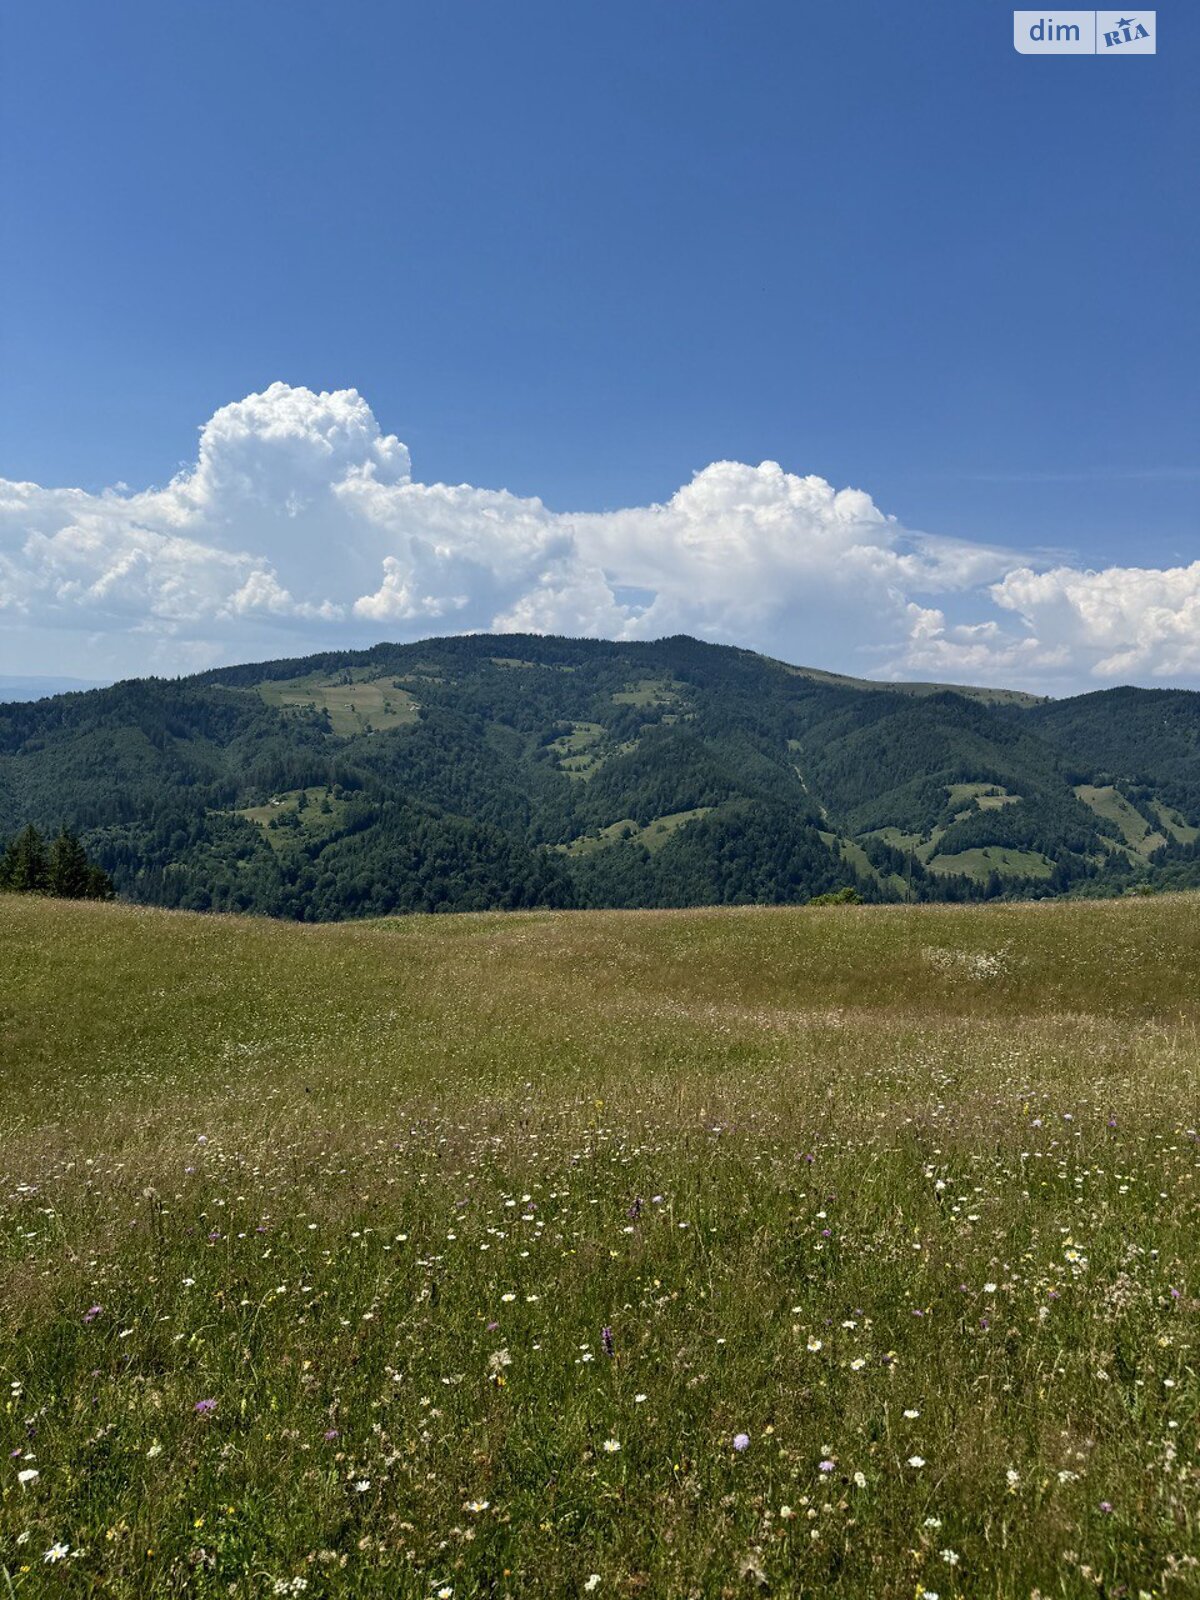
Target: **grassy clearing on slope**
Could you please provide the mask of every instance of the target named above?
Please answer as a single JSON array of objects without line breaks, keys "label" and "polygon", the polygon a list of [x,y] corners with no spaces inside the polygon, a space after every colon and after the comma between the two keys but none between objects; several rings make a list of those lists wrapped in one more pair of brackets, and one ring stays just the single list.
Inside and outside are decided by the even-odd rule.
[{"label": "grassy clearing on slope", "polygon": [[1032,706],[1046,703],[1048,697],[1035,695],[1022,691],[974,686],[928,682],[868,680],[812,668],[795,666],[782,662],[773,663],[790,675],[811,679],[818,682],[866,690],[913,696],[920,698],[952,692],[974,701],[986,704]]},{"label": "grassy clearing on slope", "polygon": [[265,805],[249,807],[233,813],[262,827],[270,844],[277,849],[284,849],[290,844],[307,843],[333,832],[343,824],[346,807],[327,786],[317,786],[276,795]]},{"label": "grassy clearing on slope", "polygon": [[1001,785],[974,782],[947,785],[948,800],[951,805],[962,809],[964,815],[969,815],[976,807],[981,810],[1000,809],[1009,804],[1019,803],[1023,797],[1011,793]]},{"label": "grassy clearing on slope", "polygon": [[0,897],[0,1369],[6,1394],[0,1467],[0,1562],[15,1595],[620,1596],[998,1596],[1191,1593],[1199,1557],[1197,1139],[1200,909],[1195,898],[1068,905],[463,916],[320,928]]},{"label": "grassy clearing on slope", "polygon": [[854,840],[843,838],[831,832],[819,830],[821,839],[828,847],[837,849],[842,861],[846,862],[862,878],[884,884],[900,893],[904,893],[904,879],[892,874],[884,874],[874,866],[862,845]]},{"label": "grassy clearing on slope", "polygon": [[590,778],[602,763],[605,732],[603,725],[587,721],[572,723],[570,733],[563,735],[551,742],[549,748],[555,752],[558,768],[569,776],[582,779]]},{"label": "grassy clearing on slope", "polygon": [[1151,800],[1150,807],[1159,818],[1164,832],[1169,837],[1185,844],[1194,842],[1200,835],[1200,828],[1190,825],[1177,810],[1169,807],[1159,800]]},{"label": "grassy clearing on slope", "polygon": [[985,846],[948,854],[933,854],[925,858],[929,871],[936,873],[959,874],[981,880],[986,879],[993,870],[1000,874],[1034,878],[1050,878],[1054,864],[1040,852],[1021,850],[1004,846]]},{"label": "grassy clearing on slope", "polygon": [[659,679],[644,679],[632,684],[625,690],[612,693],[611,698],[614,704],[644,707],[677,704],[681,698],[675,685],[668,677]]},{"label": "grassy clearing on slope", "polygon": [[1147,857],[1166,842],[1165,834],[1152,829],[1148,823],[1120,792],[1110,785],[1100,787],[1084,784],[1075,787],[1075,795],[1099,816],[1116,824],[1125,842],[1138,856]]},{"label": "grassy clearing on slope", "polygon": [[391,678],[354,677],[353,681],[323,680],[318,673],[306,677],[284,681],[270,680],[258,685],[258,692],[266,704],[283,708],[303,708],[328,711],[333,734],[347,738],[411,724],[417,720],[417,704],[412,695]]},{"label": "grassy clearing on slope", "polygon": [[682,827],[709,814],[713,808],[705,806],[653,819],[643,827],[633,818],[621,819],[598,830],[596,834],[583,836],[557,848],[570,855],[586,855],[626,840],[632,840],[644,846],[652,854],[658,850]]}]

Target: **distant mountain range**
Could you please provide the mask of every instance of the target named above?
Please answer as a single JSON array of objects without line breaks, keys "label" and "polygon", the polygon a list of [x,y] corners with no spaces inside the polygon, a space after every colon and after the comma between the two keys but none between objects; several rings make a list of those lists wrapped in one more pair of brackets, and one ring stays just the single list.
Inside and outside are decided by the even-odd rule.
[{"label": "distant mountain range", "polygon": [[631,644],[520,635],[473,635],[222,669],[181,680],[144,679],[0,708],[0,839],[30,821],[49,831],[69,822],[124,896],[149,903],[317,920],[408,911],[561,906],[659,907],[719,903],[794,903],[846,887],[876,901],[1099,894],[1200,884],[1200,693],[1118,688],[1053,702],[997,689],[861,681],[683,637]]},{"label": "distant mountain range", "polygon": [[29,701],[70,692],[86,691],[101,686],[98,681],[56,676],[12,676],[0,675],[0,704],[12,701]]}]

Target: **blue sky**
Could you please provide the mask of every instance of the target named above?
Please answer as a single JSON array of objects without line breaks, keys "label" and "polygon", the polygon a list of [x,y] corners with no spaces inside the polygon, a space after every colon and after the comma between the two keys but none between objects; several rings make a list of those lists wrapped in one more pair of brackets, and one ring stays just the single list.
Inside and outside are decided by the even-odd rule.
[{"label": "blue sky", "polygon": [[[1198,549],[1197,278],[1200,12],[1159,8],[1159,54],[1134,60],[1022,57],[1013,52],[1011,9],[990,2],[680,3],[433,5],[42,0],[5,14],[0,89],[4,247],[0,254],[0,477],[42,487],[0,510],[0,670],[106,676],[513,621],[629,635],[681,627],[850,671],[987,678],[1057,688],[1200,679],[1200,577],[1088,590],[1091,570],[1186,571]],[[470,513],[518,525],[512,563],[407,499],[364,509],[369,538],[328,511],[310,470],[351,413],[294,398],[356,389],[379,431],[409,447],[413,480],[510,491],[510,499]],[[236,446],[267,533],[219,471],[179,507],[135,498],[196,465],[198,428],[280,379],[289,433],[309,439],[296,493],[277,454]],[[781,466],[783,486],[747,479],[825,563],[779,553],[770,508],[746,531],[746,487],[723,481],[671,519],[651,516],[712,462]],[[762,590],[722,612],[715,590],[688,610],[697,519],[713,566],[757,564]],[[792,489],[788,474],[863,491],[871,507],[846,553],[844,514]],[[348,541],[371,583],[355,594],[320,591],[313,552]],[[614,513],[621,528],[548,521],[531,537],[519,501],[536,496],[551,513]],[[142,534],[253,557],[224,578]],[[123,484],[135,500],[123,508],[71,501],[51,492]],[[260,440],[279,431],[260,406],[230,421]],[[1145,638],[1147,610],[1175,611],[1165,638]],[[1125,620],[1092,638],[1089,616],[1116,604]],[[997,561],[971,560],[957,546],[999,546]],[[788,613],[771,614],[784,563]],[[80,566],[100,541],[110,565]],[[990,587],[1026,571],[997,604]]]}]

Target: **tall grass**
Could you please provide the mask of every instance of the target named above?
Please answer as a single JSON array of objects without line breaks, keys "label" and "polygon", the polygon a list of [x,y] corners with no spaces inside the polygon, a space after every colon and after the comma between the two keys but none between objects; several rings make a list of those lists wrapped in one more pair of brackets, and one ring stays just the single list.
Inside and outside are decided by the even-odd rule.
[{"label": "tall grass", "polygon": [[1185,1596],[1199,1592],[1200,905],[1195,898],[1027,907],[484,916],[317,928],[0,897],[0,1596],[733,1596]]}]

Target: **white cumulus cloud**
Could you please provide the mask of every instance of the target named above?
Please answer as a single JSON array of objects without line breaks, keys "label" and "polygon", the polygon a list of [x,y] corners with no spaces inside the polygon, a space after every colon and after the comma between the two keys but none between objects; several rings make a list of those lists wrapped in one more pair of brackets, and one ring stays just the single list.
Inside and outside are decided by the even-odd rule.
[{"label": "white cumulus cloud", "polygon": [[1200,679],[1200,565],[1163,571],[1130,567],[1091,573],[1060,565],[1042,569],[1026,554],[908,530],[861,491],[789,472],[773,461],[711,463],[662,503],[602,513],[565,514],[505,490],[415,481],[406,445],[383,430],[357,390],[322,392],[278,383],[221,409],[201,428],[196,463],[161,488],[88,492],[0,480],[0,667],[18,672],[73,670],[90,676],[182,671],[217,662],[465,630],[536,631],[635,639],[682,631],[766,650],[793,661],[885,676],[926,676],[1071,688],[1125,679]]},{"label": "white cumulus cloud", "polygon": [[1023,566],[1013,571],[992,587],[991,595],[999,606],[1018,614],[1045,650],[1059,649],[1064,659],[1087,659],[1092,676],[1102,680],[1200,677],[1200,560],[1185,567],[1162,569],[1115,567],[1096,572],[1057,567],[1040,573]]}]

